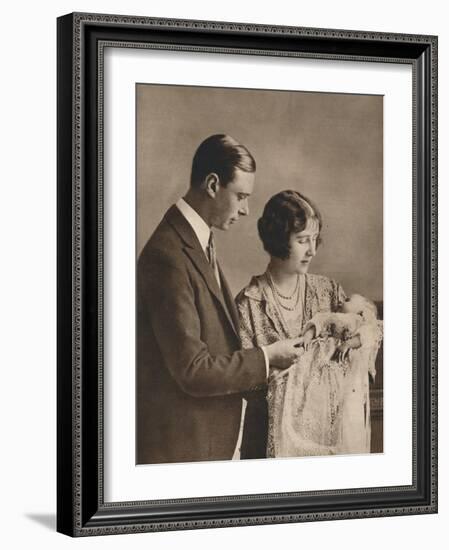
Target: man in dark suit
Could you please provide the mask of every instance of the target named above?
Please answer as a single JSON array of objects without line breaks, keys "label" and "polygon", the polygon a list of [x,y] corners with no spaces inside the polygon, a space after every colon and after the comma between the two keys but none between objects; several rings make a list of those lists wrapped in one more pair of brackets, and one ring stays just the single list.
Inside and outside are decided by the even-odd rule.
[{"label": "man in dark suit", "polygon": [[193,160],[190,187],[184,198],[170,208],[142,251],[138,262],[137,291],[137,464],[233,459],[238,457],[238,439],[242,416],[242,394],[265,386],[270,363],[282,368],[290,365],[298,354],[295,340],[285,340],[260,349],[240,350],[239,323],[232,295],[217,261],[211,228],[226,230],[248,212],[248,199],[253,190],[255,178],[255,161],[247,149],[228,135],[214,135],[205,140],[196,152]]}]

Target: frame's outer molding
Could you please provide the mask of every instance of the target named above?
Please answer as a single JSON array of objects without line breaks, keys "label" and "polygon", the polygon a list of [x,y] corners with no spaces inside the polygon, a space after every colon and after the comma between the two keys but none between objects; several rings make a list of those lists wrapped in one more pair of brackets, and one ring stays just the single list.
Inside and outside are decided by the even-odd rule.
[{"label": "frame's outer molding", "polygon": [[[73,536],[80,536],[185,529],[428,513],[437,512],[437,37],[432,36],[276,26],[77,13],[58,18],[58,169],[58,309],[58,464],[57,531]],[[102,41],[112,41],[125,47],[133,42],[145,47],[197,49],[259,55],[292,56],[406,63],[413,64],[414,122],[413,186],[414,192],[414,366],[414,470],[412,486],[335,491],[173,500],[162,503],[140,502],[104,503],[102,472],[102,209],[102,175],[98,103]]]},{"label": "frame's outer molding", "polygon": [[74,242],[73,219],[74,198],[72,193],[74,168],[73,151],[74,147],[73,130],[73,116],[74,100],[72,80],[73,70],[72,56],[73,52],[73,32],[74,26],[70,16],[58,19],[57,47],[58,51],[57,64],[57,253],[57,381],[57,445],[58,449],[57,468],[57,531],[74,535],[73,514],[76,498],[73,491],[74,465],[73,455],[75,438],[73,427],[75,420],[72,377],[76,369],[76,364],[72,357],[73,336],[72,325],[73,313],[75,309],[75,300],[80,300],[75,294],[72,284],[75,263],[73,261]]}]

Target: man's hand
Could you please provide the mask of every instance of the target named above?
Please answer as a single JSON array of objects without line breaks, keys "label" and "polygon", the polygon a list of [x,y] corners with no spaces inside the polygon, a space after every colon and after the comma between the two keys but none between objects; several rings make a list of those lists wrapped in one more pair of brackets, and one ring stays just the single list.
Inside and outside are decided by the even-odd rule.
[{"label": "man's hand", "polygon": [[302,338],[298,337],[298,338],[282,340],[264,347],[267,354],[270,365],[281,369],[285,369],[289,367],[304,353],[304,349],[301,347],[302,343]]},{"label": "man's hand", "polygon": [[315,327],[310,327],[304,334],[301,338],[302,338],[302,346],[303,344],[305,350],[308,350],[315,335]]}]

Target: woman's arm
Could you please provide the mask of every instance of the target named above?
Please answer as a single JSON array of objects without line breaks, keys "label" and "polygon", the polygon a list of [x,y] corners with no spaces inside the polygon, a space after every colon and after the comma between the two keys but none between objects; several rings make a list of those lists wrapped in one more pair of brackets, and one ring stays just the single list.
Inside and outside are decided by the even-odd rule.
[{"label": "woman's arm", "polygon": [[239,334],[240,336],[242,349],[248,349],[257,347],[257,343],[255,341],[253,324],[250,309],[249,301],[248,297],[240,294],[236,300],[236,305],[239,317]]}]

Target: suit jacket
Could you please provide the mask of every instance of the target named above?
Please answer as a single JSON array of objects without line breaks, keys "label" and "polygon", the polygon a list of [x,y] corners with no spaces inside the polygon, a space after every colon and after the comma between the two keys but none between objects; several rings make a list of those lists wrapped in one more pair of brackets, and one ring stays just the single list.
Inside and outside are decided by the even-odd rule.
[{"label": "suit jacket", "polygon": [[240,426],[242,392],[263,387],[266,383],[266,368],[262,350],[258,348],[242,351],[238,327],[238,317],[232,296],[221,271],[221,290],[193,229],[176,206],[172,206],[144,248],[138,261],[137,278],[137,464],[231,459],[236,446]]}]

